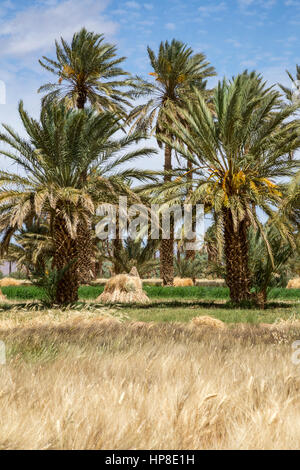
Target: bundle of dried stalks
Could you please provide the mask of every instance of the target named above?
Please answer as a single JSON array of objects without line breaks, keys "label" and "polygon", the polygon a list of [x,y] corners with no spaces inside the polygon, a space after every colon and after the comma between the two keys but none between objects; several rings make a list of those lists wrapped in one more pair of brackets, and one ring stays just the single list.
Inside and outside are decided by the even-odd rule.
[{"label": "bundle of dried stalks", "polygon": [[22,284],[25,281],[12,278],[7,277],[0,280],[0,285],[1,287],[12,286],[18,286]]},{"label": "bundle of dried stalks", "polygon": [[190,326],[195,327],[207,327],[221,329],[225,329],[226,327],[225,323],[222,322],[222,321],[212,317],[208,316],[199,316],[193,318],[190,323]]},{"label": "bundle of dried stalks", "polygon": [[149,303],[149,298],[145,293],[142,288],[142,282],[136,269],[137,268],[132,268],[129,274],[123,274],[117,275],[108,280],[105,286],[104,292],[96,299],[99,301],[105,303]]},{"label": "bundle of dried stalks", "polygon": [[190,278],[181,278],[175,277],[173,283],[173,284],[175,287],[179,287],[194,286],[194,283],[192,279]]},{"label": "bundle of dried stalks", "polygon": [[295,288],[300,289],[300,278],[294,278],[296,279],[292,279],[288,282],[287,287],[288,289]]}]

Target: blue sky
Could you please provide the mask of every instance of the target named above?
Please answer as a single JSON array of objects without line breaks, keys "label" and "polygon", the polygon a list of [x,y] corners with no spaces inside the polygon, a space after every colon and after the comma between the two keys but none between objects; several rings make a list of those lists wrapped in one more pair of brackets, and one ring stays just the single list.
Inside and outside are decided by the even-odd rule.
[{"label": "blue sky", "polygon": [[300,0],[232,0],[222,1],[172,0],[36,0],[0,1],[0,79],[6,83],[7,101],[5,105],[0,105],[0,120],[10,124],[17,129],[21,129],[16,107],[18,102],[22,97],[26,108],[34,115],[38,115],[40,98],[36,91],[41,84],[51,79],[50,75],[41,69],[37,61],[43,54],[54,58],[54,39],[62,36],[69,40],[74,32],[84,26],[91,30],[104,33],[108,40],[117,44],[120,54],[128,57],[124,67],[132,73],[147,76],[151,70],[148,63],[146,52],[147,45],[156,50],[161,40],[176,38],[185,42],[193,48],[195,52],[203,51],[218,73],[218,78],[222,78],[224,74],[230,77],[246,68],[259,70],[272,83],[289,83],[284,69],[294,72],[295,64],[299,62]]}]

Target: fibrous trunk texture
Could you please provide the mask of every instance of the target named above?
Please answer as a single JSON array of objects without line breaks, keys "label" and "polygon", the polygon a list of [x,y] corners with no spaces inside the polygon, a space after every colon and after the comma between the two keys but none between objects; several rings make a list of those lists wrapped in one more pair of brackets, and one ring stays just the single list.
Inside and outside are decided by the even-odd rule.
[{"label": "fibrous trunk texture", "polygon": [[77,98],[76,103],[77,108],[80,109],[84,109],[85,104],[87,99],[87,95],[85,90],[84,88],[79,86]]},{"label": "fibrous trunk texture", "polygon": [[77,229],[77,238],[78,264],[78,270],[79,282],[82,284],[86,284],[90,282],[94,277],[94,247],[92,235],[92,231],[91,224],[86,222],[87,221],[83,220],[79,222]]},{"label": "fibrous trunk texture", "polygon": [[120,229],[119,220],[119,216],[117,213],[116,220],[116,236],[114,240],[113,238],[113,267],[114,273],[115,275],[120,274],[121,274],[122,270],[122,265],[120,261],[121,253],[123,245],[122,246],[122,241],[120,238]]},{"label": "fibrous trunk texture", "polygon": [[233,222],[232,214],[230,210],[224,210],[224,241],[225,245],[224,249],[226,262],[226,282],[229,288],[231,301],[237,304],[245,300],[251,300],[250,285],[250,273],[248,263],[248,230],[249,224],[247,220],[245,219],[237,223],[237,228],[235,229]]},{"label": "fibrous trunk texture", "polygon": [[267,292],[266,287],[256,294],[256,301],[259,308],[264,309],[265,309],[266,304],[267,300]]},{"label": "fibrous trunk texture", "polygon": [[[193,191],[192,186],[190,186],[192,182],[193,178],[193,173],[192,171],[193,167],[192,162],[188,161],[188,170],[187,179],[190,185],[189,184],[188,191],[188,195]],[[193,250],[187,249],[185,253],[186,253],[186,258],[190,260],[194,260],[195,256],[195,250]],[[191,240],[185,240],[185,243],[195,243],[196,241],[196,237],[195,237]],[[195,234],[196,223],[195,225],[195,220],[192,221],[192,222],[192,229]]]},{"label": "fibrous trunk texture", "polygon": [[[163,280],[163,285],[169,286],[173,286],[174,274],[174,224],[173,217],[171,217],[170,230],[170,239],[161,239],[160,250],[160,276]],[[165,171],[169,171],[172,169],[171,156],[171,149],[167,144],[165,147],[165,162],[164,167]],[[165,183],[171,180],[171,175],[165,175],[164,179]]]},{"label": "fibrous trunk texture", "polygon": [[56,215],[53,226],[53,231],[55,243],[55,251],[53,261],[53,265],[58,271],[67,268],[62,277],[58,283],[56,293],[56,303],[60,305],[73,303],[78,300],[78,289],[79,285],[78,270],[78,263],[77,259],[78,255],[77,244],[76,240],[71,238],[70,234],[68,233],[64,219],[60,215]]}]

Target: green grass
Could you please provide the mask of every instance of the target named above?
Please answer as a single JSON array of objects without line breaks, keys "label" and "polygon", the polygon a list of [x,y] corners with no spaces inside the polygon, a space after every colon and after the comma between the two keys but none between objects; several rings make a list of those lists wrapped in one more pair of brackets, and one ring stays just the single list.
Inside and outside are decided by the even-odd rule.
[{"label": "green grass", "polygon": [[[145,286],[144,289],[149,298],[159,300],[166,299],[184,299],[199,300],[203,299],[212,300],[229,300],[229,292],[227,287],[172,287],[150,286]],[[6,295],[8,299],[17,300],[41,300],[45,297],[42,289],[35,286],[10,286],[8,287],[2,287],[2,292]],[[300,289],[271,288],[268,297],[269,300],[300,300]],[[103,292],[104,286],[81,286],[79,289],[79,298],[83,300],[94,300]]]},{"label": "green grass", "polygon": [[3,294],[7,296],[8,299],[15,300],[31,300],[35,299],[38,300],[42,300],[44,297],[44,293],[42,289],[36,286],[32,286],[30,285],[28,286],[13,286],[1,287],[1,290]]},{"label": "green grass", "polygon": [[144,290],[150,298],[167,298],[172,299],[176,298],[203,299],[229,299],[229,292],[228,288],[224,287],[199,287],[195,286],[181,287],[172,287],[150,286],[145,286]]},{"label": "green grass", "polygon": [[[223,287],[173,287],[145,286],[144,289],[152,301],[149,305],[133,306],[128,305],[122,306],[122,311],[130,320],[150,322],[189,322],[193,317],[201,315],[210,315],[228,323],[272,323],[281,318],[286,320],[292,317],[300,319],[300,304],[280,304],[280,300],[286,302],[300,300],[300,289],[292,289],[274,288],[270,290],[268,308],[264,310],[247,308],[243,309],[232,308],[224,302],[229,299],[228,289]],[[44,296],[43,290],[35,286],[11,286],[2,288],[2,292],[6,295],[8,299],[17,301],[42,300]],[[95,300],[103,291],[103,286],[80,286],[79,291],[79,297],[83,306],[78,305],[79,308],[85,308],[86,303]],[[93,308],[97,309],[98,304],[93,304]],[[39,309],[39,305],[32,306]],[[5,310],[4,303],[1,308]],[[12,308],[7,304],[7,309]],[[219,304],[213,303],[219,300]],[[27,308],[24,304],[22,308]]]},{"label": "green grass", "polygon": [[133,308],[126,307],[122,310],[131,320],[147,322],[188,322],[194,317],[204,315],[209,315],[227,323],[249,323],[253,324],[262,323],[273,323],[281,319],[285,320],[292,319],[300,319],[300,305],[294,305],[283,308],[272,308],[264,310],[254,309],[240,309],[218,308],[218,306],[207,308],[201,306],[162,308]]}]

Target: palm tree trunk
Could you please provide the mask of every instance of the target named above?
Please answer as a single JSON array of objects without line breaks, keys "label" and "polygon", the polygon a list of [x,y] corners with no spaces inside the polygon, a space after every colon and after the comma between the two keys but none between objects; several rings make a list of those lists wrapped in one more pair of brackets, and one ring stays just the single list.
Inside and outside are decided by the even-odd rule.
[{"label": "palm tree trunk", "polygon": [[77,108],[80,109],[84,109],[87,99],[87,95],[85,90],[83,89],[79,89],[77,98],[76,103]]},{"label": "palm tree trunk", "polygon": [[[192,183],[193,175],[192,171],[191,171],[193,167],[192,162],[188,161],[188,169],[189,171],[187,175],[187,179],[189,183]],[[195,250],[186,250],[186,258],[190,260],[193,260],[195,257]],[[195,237],[191,240],[186,240],[186,243],[195,243],[196,241]],[[195,231],[195,222],[193,219],[192,224],[192,229],[194,233]],[[192,187],[189,187],[188,190],[188,196],[191,191],[192,191]]]},{"label": "palm tree trunk", "polygon": [[91,224],[86,222],[87,221],[83,220],[78,224],[77,231],[77,236],[76,243],[77,241],[78,261],[78,268],[79,282],[82,284],[88,284],[94,277],[94,249],[92,237],[92,231]]},{"label": "palm tree trunk", "polygon": [[53,232],[55,243],[55,251],[53,261],[53,267],[57,269],[58,271],[63,269],[68,266],[57,286],[56,293],[56,303],[59,305],[69,304],[78,301],[78,293],[79,281],[77,267],[77,257],[78,253],[76,240],[72,239],[66,228],[65,221],[60,215],[56,215],[53,225]]},{"label": "palm tree trunk", "polygon": [[[174,277],[174,220],[171,216],[170,225],[170,239],[162,239],[160,245],[160,276],[163,280],[163,285],[173,285]],[[165,160],[164,167],[165,171],[169,171],[172,169],[171,154],[171,148],[167,145],[165,145]],[[171,180],[171,175],[165,175],[164,179],[165,183]]]},{"label": "palm tree trunk", "polygon": [[266,304],[267,300],[267,290],[265,286],[261,291],[256,294],[256,301],[259,308],[264,309],[265,309]]},{"label": "palm tree trunk", "polygon": [[122,241],[119,236],[120,235],[119,216],[117,213],[116,218],[116,236],[114,240],[113,238],[113,247],[114,267],[114,273],[115,275],[123,273],[122,272],[122,266],[119,260],[120,260],[120,253],[122,249],[123,245],[122,246]]},{"label": "palm tree trunk", "polygon": [[[93,244],[92,229],[91,223],[87,223],[85,220],[81,220],[78,225],[77,230],[77,238],[78,260],[78,268],[79,280],[80,284],[87,284],[94,278],[93,269],[94,248]],[[86,93],[84,89],[79,89],[76,103],[77,109],[84,109],[87,99]],[[86,176],[87,175],[83,174],[81,179],[85,180]]]},{"label": "palm tree trunk", "polygon": [[250,277],[250,272],[248,264],[248,232],[249,222],[245,219],[241,222],[239,222],[236,231],[234,227],[231,210],[225,208],[224,213],[224,239],[225,245],[224,250],[226,262],[226,282],[230,292],[230,298],[233,303],[238,304],[245,300],[251,300],[252,297],[250,291],[251,284]]}]

